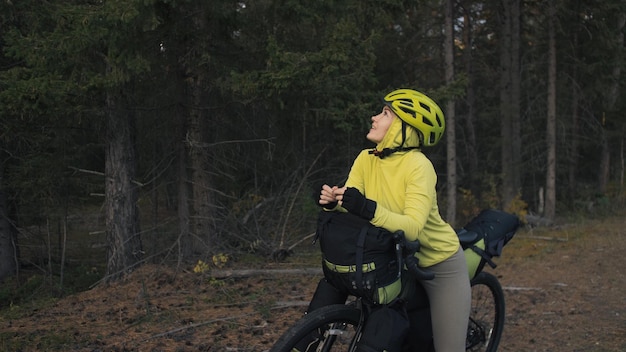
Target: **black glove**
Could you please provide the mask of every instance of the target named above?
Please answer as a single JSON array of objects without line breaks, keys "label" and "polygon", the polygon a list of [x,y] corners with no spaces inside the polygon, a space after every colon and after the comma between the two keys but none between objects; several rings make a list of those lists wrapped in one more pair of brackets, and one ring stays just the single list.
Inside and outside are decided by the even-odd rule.
[{"label": "black glove", "polygon": [[377,206],[376,202],[366,198],[356,188],[350,187],[346,189],[346,190],[343,196],[343,201],[342,206],[351,213],[366,219],[367,220],[371,220],[374,216],[375,211]]},{"label": "black glove", "polygon": [[324,208],[324,209],[331,210],[335,208],[337,206],[338,202],[336,201],[331,203],[325,204],[319,204],[319,202],[318,201],[318,205]]}]

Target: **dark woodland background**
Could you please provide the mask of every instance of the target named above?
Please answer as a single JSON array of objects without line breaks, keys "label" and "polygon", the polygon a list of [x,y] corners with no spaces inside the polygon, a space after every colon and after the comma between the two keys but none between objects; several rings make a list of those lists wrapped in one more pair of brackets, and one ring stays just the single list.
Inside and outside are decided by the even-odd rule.
[{"label": "dark woodland background", "polygon": [[[243,1],[129,0],[0,1],[0,279],[22,282],[34,273],[53,282],[60,293],[83,288],[99,280],[113,281],[147,261],[176,266],[230,256],[254,255],[279,260],[314,230],[317,207],[313,198],[322,183],[342,184],[358,151],[373,146],[364,139],[371,118],[381,107],[381,97],[393,88],[410,87],[427,93],[443,107],[449,125],[441,144],[425,151],[438,169],[440,205],[445,218],[457,228],[483,208],[493,207],[515,212],[532,225],[550,224],[560,217],[593,217],[613,212],[624,206],[624,139],[626,127],[624,82],[626,1],[529,1],[269,0]],[[1,304],[16,292],[0,291]]]}]

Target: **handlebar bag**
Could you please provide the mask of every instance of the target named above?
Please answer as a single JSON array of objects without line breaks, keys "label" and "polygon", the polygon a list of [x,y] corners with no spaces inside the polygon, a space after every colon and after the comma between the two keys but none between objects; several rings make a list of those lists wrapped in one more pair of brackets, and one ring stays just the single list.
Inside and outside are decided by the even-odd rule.
[{"label": "handlebar bag", "polygon": [[392,233],[382,228],[374,226],[368,221],[350,213],[335,211],[320,211],[317,227],[316,236],[319,241],[323,259],[323,269],[326,279],[336,287],[352,295],[358,296],[368,300],[375,304],[387,304],[397,297],[400,292],[401,286],[400,274],[401,270],[395,251],[395,244]]}]

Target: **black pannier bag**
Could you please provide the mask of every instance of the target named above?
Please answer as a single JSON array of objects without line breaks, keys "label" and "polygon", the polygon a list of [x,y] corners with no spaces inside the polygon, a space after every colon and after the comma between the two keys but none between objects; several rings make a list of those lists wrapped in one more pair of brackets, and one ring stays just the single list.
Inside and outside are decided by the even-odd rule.
[{"label": "black pannier bag", "polygon": [[404,308],[400,302],[396,301],[390,305],[377,306],[371,311],[363,329],[360,339],[357,344],[356,348],[356,352],[378,352],[382,351],[391,352],[398,352],[402,350],[405,339],[410,329],[409,319]]},{"label": "black pannier bag", "polygon": [[326,279],[337,288],[353,295],[361,297],[375,304],[387,304],[397,297],[401,289],[400,271],[399,263],[396,257],[394,235],[386,230],[372,225],[369,221],[350,213],[335,211],[320,211],[316,236],[319,240],[323,258],[323,270]]},{"label": "black pannier bag", "polygon": [[466,225],[461,230],[457,231],[466,256],[470,279],[481,271],[487,262],[493,269],[497,266],[491,258],[501,256],[503,247],[512,239],[520,225],[519,218],[515,215],[503,211],[491,209],[486,209],[474,218]]}]

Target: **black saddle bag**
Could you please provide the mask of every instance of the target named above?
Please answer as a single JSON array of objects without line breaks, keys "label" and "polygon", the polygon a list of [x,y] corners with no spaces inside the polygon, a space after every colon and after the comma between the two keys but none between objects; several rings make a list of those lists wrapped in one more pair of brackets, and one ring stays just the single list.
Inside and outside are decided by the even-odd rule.
[{"label": "black saddle bag", "polygon": [[491,258],[501,256],[503,247],[512,239],[520,225],[519,218],[515,215],[503,211],[491,209],[486,209],[474,218],[457,233],[458,234],[466,256],[470,278],[472,278],[481,271],[487,262],[494,269],[496,265]]}]

